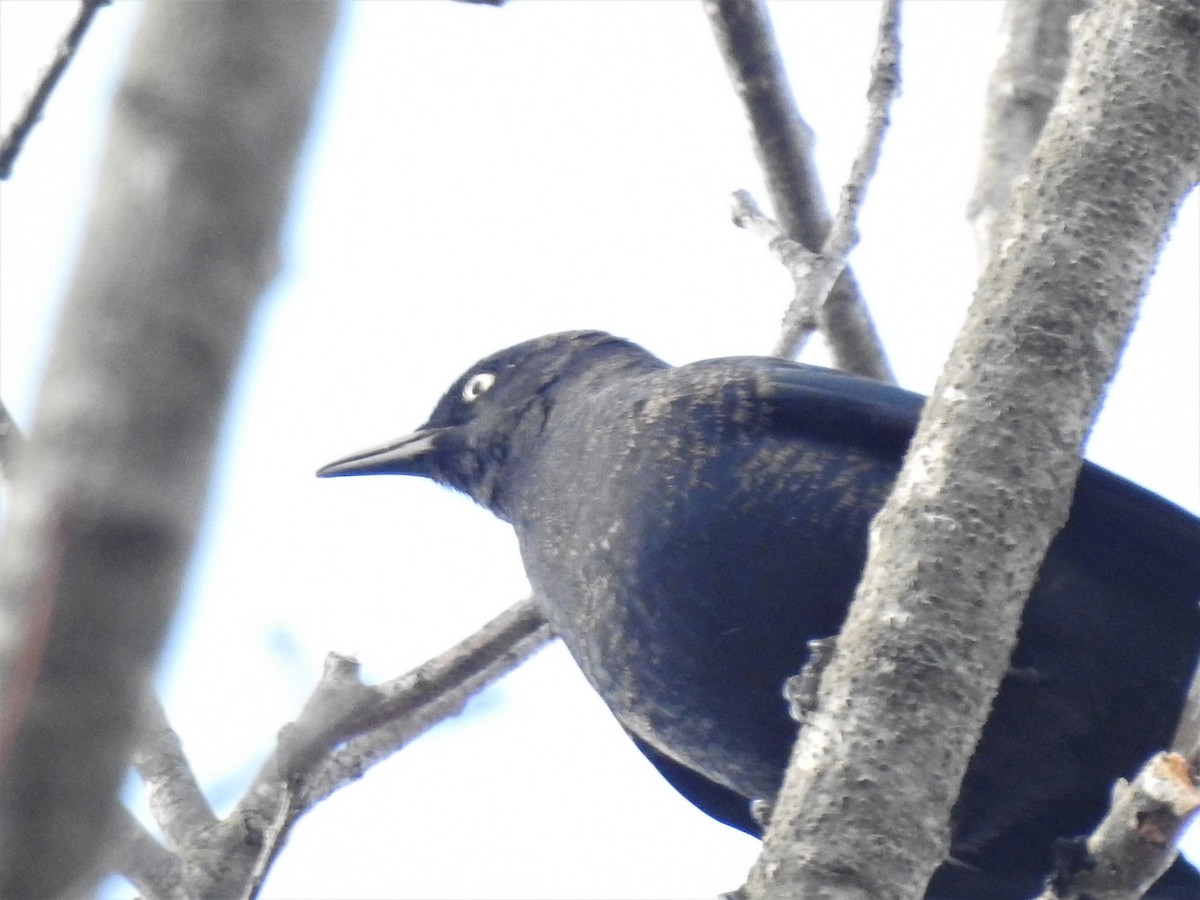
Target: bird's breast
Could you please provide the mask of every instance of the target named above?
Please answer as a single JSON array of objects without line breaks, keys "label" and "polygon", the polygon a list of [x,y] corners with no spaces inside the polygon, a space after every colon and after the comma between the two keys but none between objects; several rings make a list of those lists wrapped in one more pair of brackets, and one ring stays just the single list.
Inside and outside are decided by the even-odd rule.
[{"label": "bird's breast", "polygon": [[836,632],[862,565],[867,524],[884,498],[892,473],[845,450],[778,436],[750,421],[712,423],[713,409],[680,409],[649,403],[631,406],[621,416],[598,417],[547,433],[539,466],[530,472],[516,526],[528,575],[554,625],[588,678],[625,727],[673,757],[748,796],[772,796],[795,732],[781,695],[783,681],[802,667],[808,637]]}]

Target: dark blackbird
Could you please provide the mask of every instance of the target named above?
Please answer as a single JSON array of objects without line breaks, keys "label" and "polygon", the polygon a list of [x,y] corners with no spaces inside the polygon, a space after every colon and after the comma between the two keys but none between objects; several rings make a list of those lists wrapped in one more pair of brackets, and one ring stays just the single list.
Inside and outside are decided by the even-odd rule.
[{"label": "dark blackbird", "polygon": [[[424,476],[465,493],[515,527],[528,576],[553,625],[596,690],[650,761],[688,799],[717,819],[757,836],[749,800],[775,796],[797,731],[780,688],[807,660],[806,640],[838,632],[864,564],[868,524],[886,498],[924,402],[920,396],[850,374],[767,358],[726,358],[672,368],[631,342],[593,331],[554,334],[511,347],[477,363],[456,381],[418,432],[326,466],[319,475],[403,474]],[[1170,742],[1200,645],[1200,520],[1125,480],[1084,463],[1068,521],[1052,545],[1025,612],[1019,643],[953,810],[951,857],[936,874],[927,897],[1023,899],[1039,893],[1057,839],[1089,832],[1106,808],[1110,786]],[[1200,899],[1200,874],[1180,859],[1156,887],[1151,897]]]}]

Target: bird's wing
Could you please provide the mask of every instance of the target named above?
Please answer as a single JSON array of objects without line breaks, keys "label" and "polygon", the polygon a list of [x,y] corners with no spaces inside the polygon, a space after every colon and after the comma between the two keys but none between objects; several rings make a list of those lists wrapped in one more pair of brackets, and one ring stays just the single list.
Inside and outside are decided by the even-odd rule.
[{"label": "bird's wing", "polygon": [[912,438],[924,401],[923,396],[881,382],[842,371],[763,357],[738,357],[711,361],[697,365],[722,365],[744,377],[752,387],[752,392],[766,407],[770,429],[810,439],[822,439],[880,454],[890,460],[899,459]]},{"label": "bird's wing", "polygon": [[[778,360],[749,358],[744,361],[758,379],[772,413],[771,427],[806,438],[822,438],[896,459],[901,458],[914,432],[925,398],[920,395],[850,373]],[[1139,542],[1138,552],[1158,564],[1171,566],[1194,586],[1200,579],[1200,519],[1149,491],[1085,460],[1081,466],[1071,517],[1086,519],[1094,529],[1102,524],[1127,542]]]},{"label": "bird's wing", "polygon": [[[748,358],[743,362],[759,377],[772,410],[772,427],[811,438],[822,437],[850,446],[902,456],[913,435],[925,398],[918,394],[845,372],[772,359]],[[1071,515],[1101,521],[1130,540],[1139,540],[1155,551],[1150,554],[1159,563],[1172,565],[1194,585],[1200,577],[1200,519],[1149,491],[1085,460],[1081,468]]]},{"label": "bird's wing", "polygon": [[1177,583],[1183,603],[1193,603],[1200,598],[1200,519],[1178,506],[1123,478],[1089,463],[1085,462],[1081,471],[1071,512],[1072,520],[1087,521],[1093,532],[1104,535],[1103,540],[1093,538],[1092,545],[1104,547],[1106,553],[1118,553],[1153,569],[1155,579],[1160,579],[1159,592],[1166,590],[1169,583]]}]

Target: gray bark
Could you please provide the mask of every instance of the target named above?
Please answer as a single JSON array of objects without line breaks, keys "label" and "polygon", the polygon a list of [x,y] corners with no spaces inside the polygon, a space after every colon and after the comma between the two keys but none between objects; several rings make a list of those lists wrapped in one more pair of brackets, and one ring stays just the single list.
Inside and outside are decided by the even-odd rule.
[{"label": "gray bark", "polygon": [[116,795],[128,766],[137,720],[176,600],[201,515],[221,412],[255,302],[277,269],[279,232],[336,11],[334,3],[158,2],[147,7],[118,93],[96,196],[30,433],[15,462],[8,520],[0,557],[0,896],[89,895],[96,861],[116,813]]},{"label": "gray bark", "polygon": [[867,570],[821,686],[819,707],[803,728],[765,842],[746,888],[749,896],[918,898],[948,849],[948,813],[1011,653],[1023,604],[1047,547],[1065,519],[1083,444],[1175,210],[1196,181],[1200,146],[1200,1],[1105,0],[1084,16],[1066,81],[1001,229],[1000,250],[991,257],[950,360],[927,407],[893,494],[873,525]]},{"label": "gray bark", "polygon": [[981,163],[974,192],[968,207],[968,216],[975,226],[981,262],[985,262],[1001,216],[1010,206],[1013,185],[1024,166],[1055,101],[1065,75],[1070,52],[1070,25],[1072,18],[1086,7],[1088,0],[1008,0],[1002,26],[1003,48],[989,84]]}]

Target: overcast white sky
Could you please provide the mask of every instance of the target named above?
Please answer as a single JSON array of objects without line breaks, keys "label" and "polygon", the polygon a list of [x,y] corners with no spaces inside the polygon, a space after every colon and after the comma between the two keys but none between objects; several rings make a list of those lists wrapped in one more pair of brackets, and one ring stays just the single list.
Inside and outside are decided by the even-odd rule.
[{"label": "overcast white sky", "polygon": [[[516,2],[500,10],[444,2],[354,3],[345,8],[289,229],[283,272],[261,310],[229,415],[205,533],[161,680],[169,713],[217,806],[228,806],[315,681],[328,650],[359,654],[371,678],[393,677],[443,649],[528,592],[511,531],[464,499],[413,478],[316,481],[312,471],[336,456],[405,432],[422,422],[448,383],[477,358],[522,339],[566,328],[600,327],[639,341],[671,362],[768,350],[791,288],[760,244],[728,223],[728,194],[745,186],[765,201],[743,123],[699,5],[690,2],[576,3]],[[267,897],[706,897],[740,884],[758,844],[694,811],[643,761],[557,645],[473,702],[466,713],[416,743],[303,820],[267,885]],[[986,79],[996,50],[999,3],[919,0],[904,8],[903,88],[852,262],[904,387],[930,390],[975,286],[974,243],[963,213],[975,173]],[[0,198],[0,388],[19,421],[27,424],[55,310],[65,285],[99,152],[106,106],[140,4],[126,0],[104,9]],[[1196,512],[1200,508],[1200,216],[1195,195],[1184,208],[1089,446],[1090,458]],[[809,1],[771,7],[800,106],[818,136],[817,162],[833,197],[863,129],[865,84],[879,4]],[[6,0],[0,4],[0,125],[7,126],[73,13],[73,2]]]}]

